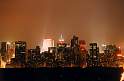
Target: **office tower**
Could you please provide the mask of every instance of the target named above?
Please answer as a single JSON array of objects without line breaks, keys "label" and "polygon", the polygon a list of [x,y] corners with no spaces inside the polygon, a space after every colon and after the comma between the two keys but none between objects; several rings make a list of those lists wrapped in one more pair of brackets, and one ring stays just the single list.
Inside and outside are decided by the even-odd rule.
[{"label": "office tower", "polygon": [[5,55],[7,51],[7,43],[5,42],[0,42],[0,46],[1,56],[5,56]]},{"label": "office tower", "polygon": [[27,63],[28,61],[28,66],[26,67],[36,67],[37,65],[37,64],[36,60],[37,62],[36,57],[36,49],[29,49],[28,52],[28,59]]},{"label": "office tower", "polygon": [[65,63],[65,67],[70,67],[73,63],[74,58],[73,60],[72,48],[70,47],[66,47],[64,51],[64,57]]},{"label": "office tower", "polygon": [[8,53],[10,45],[10,42],[0,42],[0,48],[1,56],[3,61],[6,62],[10,61],[9,57],[7,57],[11,54]]},{"label": "office tower", "polygon": [[65,56],[64,52],[66,47],[58,47],[57,50],[56,54],[55,52],[55,57],[56,65],[59,66],[63,67],[64,65],[64,54]]},{"label": "office tower", "polygon": [[14,53],[15,47],[13,42],[7,42],[7,54],[6,59],[7,57],[7,63],[10,63],[12,57],[13,58],[14,58],[15,52]]},{"label": "office tower", "polygon": [[40,46],[36,46],[35,50],[36,48],[36,54],[40,54]]},{"label": "office tower", "polygon": [[73,61],[72,59],[72,64],[73,64],[78,67],[80,66],[81,58],[81,56],[79,48],[78,37],[77,36],[73,36],[73,38],[71,40],[71,46],[72,52],[71,50],[72,57]]},{"label": "office tower", "polygon": [[102,44],[100,48],[101,48],[100,53],[104,53],[104,49],[105,50],[107,45],[106,44]]},{"label": "office tower", "polygon": [[39,67],[39,65],[41,61],[40,47],[38,46],[37,45],[35,49],[30,49],[28,50],[28,54],[27,67]]},{"label": "office tower", "polygon": [[43,41],[43,45],[41,50],[42,54],[42,60],[43,58],[42,63],[44,60],[44,67],[48,66],[46,67],[48,67],[52,65],[53,61],[54,57],[53,59],[53,54],[52,47],[54,47],[54,40],[50,39],[44,39]]},{"label": "office tower", "polygon": [[59,66],[63,67],[64,65],[63,66],[64,62],[64,51],[66,47],[67,44],[66,44],[62,34],[61,35],[57,43],[57,53],[55,53],[56,66]]},{"label": "office tower", "polygon": [[118,65],[119,67],[123,67],[123,63],[124,57],[123,53],[121,53],[121,47],[118,47],[117,58]]},{"label": "office tower", "polygon": [[79,47],[82,52],[86,51],[86,44],[85,40],[79,40]]},{"label": "office tower", "polygon": [[112,65],[111,66],[112,61],[111,57],[112,59],[111,55],[113,54],[111,54],[109,49],[105,49],[104,51],[105,57],[104,55],[105,61],[104,59],[105,65],[105,67],[111,67]]},{"label": "office tower", "polygon": [[78,46],[78,37],[74,35],[72,39],[71,40],[71,47],[74,47]]},{"label": "office tower", "polygon": [[18,61],[16,62],[22,65],[24,64],[26,59],[25,60],[26,56],[26,48],[27,46],[25,41],[16,41],[15,44],[15,59]]},{"label": "office tower", "polygon": [[30,60],[36,59],[34,57],[36,54],[36,49],[30,49],[29,48],[28,53]]},{"label": "office tower", "polygon": [[54,55],[57,51],[57,47],[49,47],[48,50],[49,53],[54,53]]},{"label": "office tower", "polygon": [[86,44],[85,40],[79,40],[79,47],[81,55],[81,65],[79,66],[84,67],[86,67],[86,62],[87,64],[86,59],[86,54],[88,53],[86,49]]},{"label": "office tower", "polygon": [[48,51],[48,47],[54,47],[54,40],[50,39],[43,39],[43,44],[41,50],[41,52]]},{"label": "office tower", "polygon": [[38,65],[41,63],[41,57],[40,50],[40,46],[36,46],[35,51],[36,49],[36,60],[38,61],[36,61]]},{"label": "office tower", "polygon": [[52,67],[56,67],[56,59],[58,59],[58,48],[56,47],[51,47],[47,48],[50,50],[48,50],[47,59],[48,59],[46,63],[47,63],[47,65]]},{"label": "office tower", "polygon": [[105,67],[106,65],[106,61],[105,63],[106,58],[105,57],[105,53],[99,53],[99,66]]},{"label": "office tower", "polygon": [[99,66],[99,47],[97,47],[97,43],[90,43],[90,48],[88,58],[88,64],[87,62],[88,66],[89,67],[94,67]]},{"label": "office tower", "polygon": [[118,47],[117,49],[116,45],[107,45],[105,50],[104,50],[106,61],[106,66],[109,67],[113,67],[118,66],[117,63],[117,59]]},{"label": "office tower", "polygon": [[5,68],[6,66],[6,64],[10,64],[11,62],[12,55],[14,54],[13,44],[10,42],[0,42],[0,49],[1,57],[0,55],[1,59],[0,57],[1,63],[2,64],[1,67],[3,67],[3,64]]}]

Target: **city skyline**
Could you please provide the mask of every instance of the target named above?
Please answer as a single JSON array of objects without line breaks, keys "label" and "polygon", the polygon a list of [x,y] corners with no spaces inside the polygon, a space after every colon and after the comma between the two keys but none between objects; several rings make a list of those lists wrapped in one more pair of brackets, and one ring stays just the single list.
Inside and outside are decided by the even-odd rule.
[{"label": "city skyline", "polygon": [[54,41],[51,39],[45,39],[43,42],[43,50],[40,50],[40,46],[36,46],[35,48],[27,48],[28,43],[24,41],[8,42],[0,42],[1,64],[1,68],[5,68],[5,67],[9,68],[13,67],[17,68],[30,67],[59,67],[57,66],[64,67],[77,67],[79,66],[83,68],[88,67],[100,66],[105,67],[123,67],[123,62],[124,56],[121,52],[121,48],[115,45],[111,44],[107,45],[103,45],[103,51],[101,54],[99,46],[98,47],[97,43],[90,43],[88,48],[86,48],[86,42],[83,40],[79,40],[79,37],[75,36],[72,36],[69,47],[68,45],[64,40],[62,36],[61,35],[62,39],[57,42],[57,46],[55,45],[54,47]]},{"label": "city skyline", "polygon": [[[11,79],[16,80],[31,80],[40,80],[38,79],[47,80],[59,80],[63,81],[68,80],[72,81],[79,80],[104,81],[124,81],[124,0],[0,0],[0,60],[1,76],[0,78],[2,81]],[[14,70],[19,67],[20,69]],[[9,68],[14,68],[10,70]],[[24,70],[19,70],[22,68]],[[59,70],[56,69],[59,68]]]}]

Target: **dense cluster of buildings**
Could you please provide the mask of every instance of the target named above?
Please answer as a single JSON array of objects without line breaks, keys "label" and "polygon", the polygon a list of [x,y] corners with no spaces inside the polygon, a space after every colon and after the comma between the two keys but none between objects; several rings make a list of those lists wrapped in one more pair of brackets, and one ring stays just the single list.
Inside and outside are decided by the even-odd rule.
[{"label": "dense cluster of buildings", "polygon": [[27,43],[24,41],[8,42],[0,42],[0,66],[3,68],[30,68],[49,67],[83,67],[81,68],[90,67],[118,67],[123,64],[124,58],[124,57],[121,53],[120,47],[118,47],[115,45],[104,45],[103,53],[100,53],[99,50],[97,43],[91,43],[90,42],[88,50],[86,47],[86,42],[83,40],[78,40],[80,39],[76,36],[73,36],[73,37],[70,42],[70,44],[68,44],[66,43],[61,35],[60,39],[58,41],[56,46],[54,46],[54,41],[51,39],[46,39],[43,41],[43,45],[40,50],[40,46],[36,46],[36,48],[32,49],[27,49]]}]

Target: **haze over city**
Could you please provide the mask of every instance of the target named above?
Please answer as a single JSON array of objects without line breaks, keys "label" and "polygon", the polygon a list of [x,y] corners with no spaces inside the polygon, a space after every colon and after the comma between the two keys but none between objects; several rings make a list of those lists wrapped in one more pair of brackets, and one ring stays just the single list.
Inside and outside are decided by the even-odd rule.
[{"label": "haze over city", "polygon": [[124,15],[123,17],[124,11],[124,1],[122,0],[10,0],[1,0],[0,3],[0,40],[3,41],[24,40],[28,42],[28,47],[33,47],[38,44],[40,44],[42,39],[45,38],[50,38],[55,39],[55,41],[58,39],[61,33],[63,34],[66,41],[69,41],[74,34],[78,36],[81,40],[82,39],[86,40],[86,42],[96,42],[99,44],[105,43],[106,42],[115,43],[123,48],[124,48],[124,31],[123,33],[124,27]]}]

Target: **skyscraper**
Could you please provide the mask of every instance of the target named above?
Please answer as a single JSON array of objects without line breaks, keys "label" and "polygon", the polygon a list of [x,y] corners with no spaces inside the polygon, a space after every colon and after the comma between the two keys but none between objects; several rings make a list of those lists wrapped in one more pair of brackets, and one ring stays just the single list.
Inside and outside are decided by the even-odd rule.
[{"label": "skyscraper", "polygon": [[0,42],[0,44],[1,48],[0,46],[1,56],[5,56],[5,55],[7,51],[7,43],[5,42]]},{"label": "skyscraper", "polygon": [[62,34],[61,35],[57,43],[57,47],[66,47],[66,44]]},{"label": "skyscraper", "polygon": [[82,67],[86,67],[86,56],[88,52],[87,52],[86,48],[86,44],[85,40],[79,40],[79,47],[81,55],[80,58],[81,56],[81,62],[80,66]]},{"label": "skyscraper", "polygon": [[24,64],[26,59],[25,60],[26,56],[26,48],[27,46],[25,41],[16,41],[15,44],[15,59],[18,61],[16,62],[22,65]]},{"label": "skyscraper", "polygon": [[89,67],[94,67],[99,66],[99,47],[97,47],[97,43],[90,43],[90,47],[88,59],[88,63],[87,63]]},{"label": "skyscraper", "polygon": [[28,66],[26,67],[38,67],[39,63],[40,61],[41,63],[40,51],[40,47],[38,46],[37,45],[35,49],[29,49],[28,52],[28,61],[27,62]]},{"label": "skyscraper", "polygon": [[71,40],[71,47],[77,47],[78,45],[78,37],[74,35],[72,39]]},{"label": "skyscraper", "polygon": [[73,58],[72,63],[72,64],[76,65],[78,68],[80,66],[81,60],[81,54],[79,48],[78,37],[74,35],[72,39],[71,40],[71,44],[72,54],[71,52],[72,56],[72,60]]},{"label": "skyscraper", "polygon": [[107,45],[105,51],[104,49],[105,57],[106,61],[105,59],[106,63],[107,68],[108,67],[111,67],[118,66],[117,62],[118,60],[117,61],[117,56],[119,52],[119,49],[115,46],[117,45]]}]

